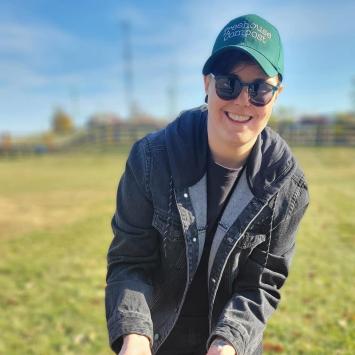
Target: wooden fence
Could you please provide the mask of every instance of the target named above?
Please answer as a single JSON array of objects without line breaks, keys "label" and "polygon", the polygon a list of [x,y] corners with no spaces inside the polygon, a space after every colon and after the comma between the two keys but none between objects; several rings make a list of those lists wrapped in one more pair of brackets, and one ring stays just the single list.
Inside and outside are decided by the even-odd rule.
[{"label": "wooden fence", "polygon": [[[7,138],[5,143],[0,141],[0,156],[9,156],[38,155],[50,153],[81,151],[94,149],[103,150],[107,148],[114,147],[118,148],[131,146],[135,141],[149,133],[157,130],[163,127],[163,124],[128,124],[115,126],[103,125],[88,128],[64,139],[40,141],[36,143],[12,142]],[[292,123],[280,122],[271,126],[292,146],[344,146],[355,147],[355,123],[340,124],[330,123],[325,124],[301,123]]]},{"label": "wooden fence", "polygon": [[290,123],[280,122],[273,128],[292,146],[346,146],[355,147],[355,122],[343,123],[331,123],[313,124],[308,122],[306,123]]}]

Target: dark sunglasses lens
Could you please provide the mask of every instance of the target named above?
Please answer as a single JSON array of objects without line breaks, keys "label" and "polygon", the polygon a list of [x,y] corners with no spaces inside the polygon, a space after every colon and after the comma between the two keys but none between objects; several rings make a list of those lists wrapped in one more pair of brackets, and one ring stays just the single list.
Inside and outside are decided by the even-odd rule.
[{"label": "dark sunglasses lens", "polygon": [[231,100],[235,98],[239,95],[240,92],[242,87],[240,81],[237,79],[232,77],[226,76],[216,76],[215,78],[216,82],[216,86],[215,84],[217,95],[222,99],[227,100]]},{"label": "dark sunglasses lens", "polygon": [[255,105],[258,106],[263,106],[269,103],[271,100],[273,96],[275,91],[273,86],[267,83],[263,82],[254,82],[250,87],[250,91],[249,93],[251,102]]}]

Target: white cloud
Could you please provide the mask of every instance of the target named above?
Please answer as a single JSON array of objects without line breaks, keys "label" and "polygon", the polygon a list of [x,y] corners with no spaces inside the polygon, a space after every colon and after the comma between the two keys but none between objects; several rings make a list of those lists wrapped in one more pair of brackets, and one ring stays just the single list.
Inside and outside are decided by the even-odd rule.
[{"label": "white cloud", "polygon": [[[45,25],[28,25],[8,22],[0,24],[0,81],[2,88],[13,92],[16,96],[16,92],[27,91],[29,95],[40,95],[41,89],[45,92],[52,89],[57,90],[75,86],[80,87],[111,86],[116,82],[121,74],[119,63],[99,65],[101,63],[88,63],[92,52],[106,53],[109,57],[115,49],[98,41],[86,40],[67,33],[53,26]],[[82,61],[82,65],[74,68],[67,61],[69,52],[77,49],[83,51],[81,59],[77,58],[78,62]]]},{"label": "white cloud", "polygon": [[[132,4],[120,6],[113,12],[107,15],[109,22],[119,25],[125,20],[132,24],[131,30],[134,76],[134,96],[146,112],[162,116],[168,111],[167,88],[176,83],[177,99],[178,109],[201,103],[203,92],[201,69],[210,52],[217,34],[226,23],[234,17],[247,13],[257,13],[274,23],[279,29],[284,41],[287,53],[302,41],[309,46],[313,38],[319,41],[327,40],[331,36],[354,38],[355,29],[352,15],[355,11],[353,2],[344,1],[340,7],[338,3],[326,2],[301,2],[281,3],[277,1],[263,2],[259,0],[242,1],[228,0],[221,2],[214,0],[208,1],[197,0],[181,2],[178,7],[179,14],[163,15],[157,10],[148,11]],[[24,23],[16,21],[2,21],[0,25],[0,105],[2,109],[0,116],[0,131],[6,127],[5,118],[11,116],[21,120],[21,115],[31,117],[32,122],[47,122],[53,106],[59,104],[65,107],[71,107],[70,90],[77,92],[80,111],[79,123],[83,123],[86,117],[96,111],[110,110],[125,115],[126,110],[122,72],[122,37],[117,42],[81,37],[76,33],[70,33],[52,24],[34,23]],[[307,62],[298,65],[297,70],[302,71]],[[286,60],[292,60],[289,54]],[[34,118],[41,116],[40,121]]]},{"label": "white cloud", "polygon": [[32,24],[28,25],[22,23],[10,22],[4,22],[0,24],[0,55],[9,54],[14,54],[27,57],[29,59],[38,53],[38,54],[42,54],[45,52],[50,52],[51,49],[56,48],[62,48],[75,46],[77,43],[77,39],[73,36],[61,30],[49,25],[36,25]]},{"label": "white cloud", "polygon": [[349,36],[349,38],[354,38],[355,24],[353,20],[353,15],[355,12],[355,2],[345,2],[340,6],[339,2],[308,2],[307,4],[293,3],[284,3],[278,7],[274,14],[275,24],[279,29],[282,36],[285,40],[306,40],[333,39],[340,36]]},{"label": "white cloud", "polygon": [[230,20],[238,16],[250,13],[258,14],[271,22],[280,30],[282,37],[286,39],[291,38],[308,39],[311,37],[326,37],[330,35],[347,35],[354,38],[355,24],[353,17],[355,10],[355,2],[345,0],[340,3],[335,1],[324,1],[320,2],[304,1],[290,2],[268,1],[252,0],[246,1],[224,0],[222,4],[219,0],[212,0],[208,2],[199,0],[184,3],[187,21],[187,28],[193,27],[197,33],[204,34],[209,37],[209,41],[213,41],[223,26]]}]

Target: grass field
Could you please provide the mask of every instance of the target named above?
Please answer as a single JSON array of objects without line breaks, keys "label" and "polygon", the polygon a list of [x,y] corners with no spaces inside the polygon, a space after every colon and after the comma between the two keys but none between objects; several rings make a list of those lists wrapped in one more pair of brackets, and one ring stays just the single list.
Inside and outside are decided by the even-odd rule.
[{"label": "grass field", "polygon": [[[114,209],[116,185],[123,170],[126,154],[84,154],[35,157],[0,161],[0,354],[111,354],[107,344],[106,324],[104,317],[104,295],[106,264],[106,252],[111,239],[110,219]],[[299,230],[297,251],[288,280],[283,290],[283,296],[279,309],[271,319],[265,335],[265,354],[355,354],[355,292],[354,279],[355,255],[354,251],[355,231],[355,150],[342,148],[299,148],[294,151],[306,173],[310,185],[311,204]]]}]

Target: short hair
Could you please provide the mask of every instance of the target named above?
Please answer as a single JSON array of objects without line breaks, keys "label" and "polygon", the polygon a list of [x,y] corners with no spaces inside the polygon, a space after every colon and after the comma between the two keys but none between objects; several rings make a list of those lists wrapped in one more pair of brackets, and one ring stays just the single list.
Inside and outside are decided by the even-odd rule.
[{"label": "short hair", "polygon": [[[248,64],[259,65],[250,55],[243,51],[232,49],[234,50],[228,50],[224,52],[217,56],[212,64],[211,68],[211,72],[215,75],[226,75],[230,74],[237,65],[244,64]],[[282,79],[281,74],[278,74],[278,79],[280,83]]]},{"label": "short hair", "polygon": [[257,64],[253,58],[244,52],[236,50],[229,50],[222,53],[215,58],[211,67],[211,73],[218,75],[225,75],[230,74],[236,65],[243,64]]}]

